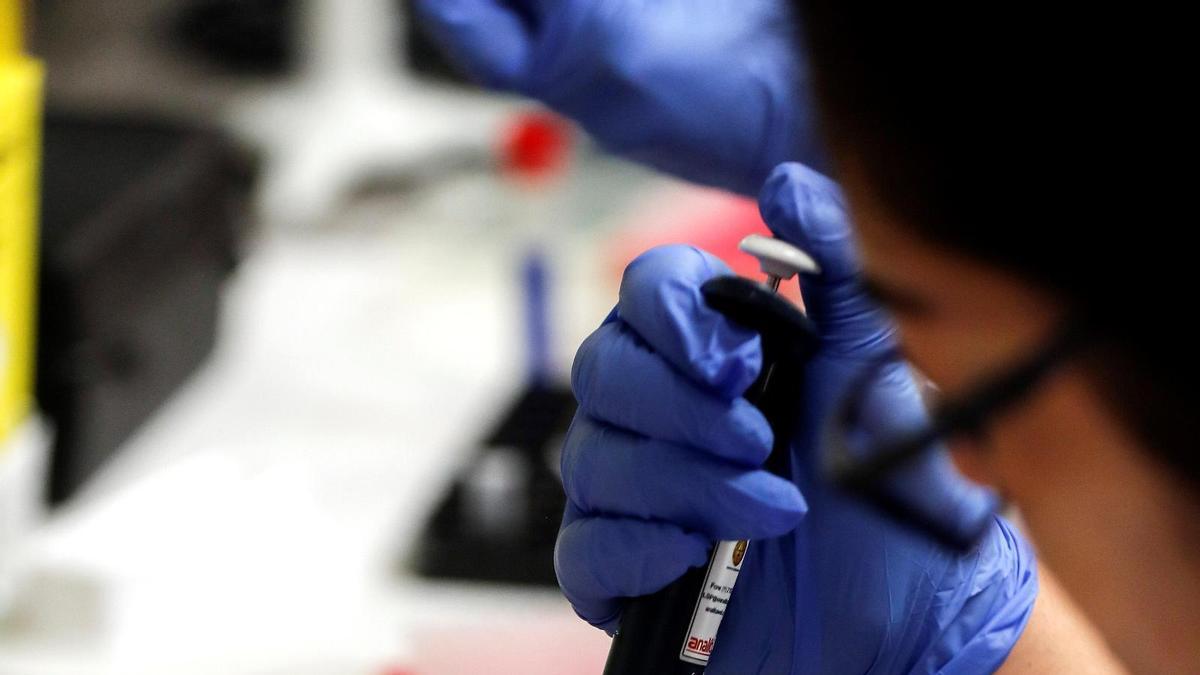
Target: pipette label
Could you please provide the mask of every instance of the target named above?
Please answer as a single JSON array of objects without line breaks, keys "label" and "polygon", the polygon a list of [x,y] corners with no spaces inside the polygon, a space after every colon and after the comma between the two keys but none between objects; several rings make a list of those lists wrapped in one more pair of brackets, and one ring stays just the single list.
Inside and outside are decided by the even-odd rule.
[{"label": "pipette label", "polygon": [[680,653],[680,660],[698,665],[707,665],[714,646],[719,628],[742,566],[748,543],[744,541],[728,541],[718,543],[713,553],[700,595],[697,600],[686,637]]}]

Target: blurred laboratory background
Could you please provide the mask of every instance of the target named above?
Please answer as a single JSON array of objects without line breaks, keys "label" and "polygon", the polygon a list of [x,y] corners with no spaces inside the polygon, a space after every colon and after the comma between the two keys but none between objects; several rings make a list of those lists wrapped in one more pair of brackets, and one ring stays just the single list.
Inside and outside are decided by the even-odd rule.
[{"label": "blurred laboratory background", "polygon": [[574,349],[611,309],[624,263],[657,242],[695,242],[747,268],[730,253],[745,233],[764,230],[752,202],[684,185],[606,155],[579,130],[527,101],[480,91],[454,71],[409,20],[405,0],[0,0],[0,675],[82,674],[433,675],[500,673],[571,675],[599,673],[610,639],[577,619],[555,587],[551,554],[563,504],[557,446],[575,408],[567,382]]}]

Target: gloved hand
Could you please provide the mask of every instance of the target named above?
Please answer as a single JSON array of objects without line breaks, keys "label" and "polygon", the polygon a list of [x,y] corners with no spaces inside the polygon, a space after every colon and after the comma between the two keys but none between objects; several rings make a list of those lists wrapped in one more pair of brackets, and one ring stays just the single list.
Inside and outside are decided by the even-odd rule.
[{"label": "gloved hand", "polygon": [[[763,194],[761,208],[775,234],[810,252],[822,267],[822,275],[803,280],[807,308],[821,331],[822,346],[806,374],[806,406],[793,447],[793,481],[778,481],[758,468],[771,444],[771,432],[762,416],[741,397],[761,367],[760,341],[706,307],[698,289],[706,279],[729,272],[718,261],[695,249],[677,246],[654,249],[626,270],[617,308],[580,349],[572,374],[580,409],[564,446],[563,477],[569,500],[554,559],[563,591],[582,618],[611,632],[619,623],[622,598],[655,592],[691,566],[702,565],[714,539],[752,539],[707,672],[713,675],[804,673],[983,673],[997,668],[1021,634],[1037,593],[1037,574],[1032,550],[1007,522],[998,517],[980,545],[965,555],[946,550],[823,483],[817,470],[819,426],[866,365],[894,346],[891,329],[856,284],[857,265],[845,209],[835,184],[794,163],[774,173]],[[925,411],[906,366],[897,362],[872,384],[868,433],[882,433],[920,422]],[[957,476],[944,454],[935,454],[897,478],[936,496],[948,511],[973,517],[991,504],[991,496]]]},{"label": "gloved hand", "polygon": [[611,151],[687,179],[754,195],[775,165],[792,158],[817,166],[823,161],[814,128],[815,112],[809,102],[805,65],[799,53],[798,29],[789,0],[415,0],[418,17],[453,60],[484,85],[533,97],[577,121]]}]

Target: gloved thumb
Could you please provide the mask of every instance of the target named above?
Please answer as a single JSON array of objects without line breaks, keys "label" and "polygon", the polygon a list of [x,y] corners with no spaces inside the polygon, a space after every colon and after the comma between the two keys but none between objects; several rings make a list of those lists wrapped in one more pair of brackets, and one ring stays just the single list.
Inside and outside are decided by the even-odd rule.
[{"label": "gloved thumb", "polygon": [[859,276],[861,271],[848,212],[842,192],[834,181],[799,163],[785,163],[776,168],[767,181],[760,195],[759,204],[762,217],[776,236],[803,249],[815,259],[821,269],[820,274],[803,276],[801,285],[807,310],[821,332],[824,346],[842,353],[869,359],[890,350],[893,332],[883,315],[862,288]]},{"label": "gloved thumb", "polygon": [[532,39],[526,19],[516,8],[502,0],[415,0],[414,7],[416,16],[432,37],[446,53],[447,57],[482,85],[492,88],[519,90],[528,70]]},{"label": "gloved thumb", "polygon": [[[958,542],[970,541],[990,524],[1000,502],[995,493],[967,480],[958,472],[945,448],[939,445],[927,453],[896,468],[878,488],[883,495],[899,504],[913,516],[919,517],[946,537]],[[856,397],[857,414],[849,421],[852,432],[842,437],[851,453],[860,457],[863,451],[876,450],[891,441],[907,437],[928,425],[930,421],[916,375],[906,363],[896,360],[883,363],[876,369],[863,374],[859,382],[860,392]],[[827,427],[830,433],[835,427]]]},{"label": "gloved thumb", "polygon": [[[929,423],[925,406],[909,368],[895,357],[894,335],[883,313],[863,290],[860,280],[861,267],[843,194],[832,180],[798,163],[781,164],[770,176],[760,198],[761,213],[775,235],[807,251],[821,267],[821,273],[802,278],[802,288],[808,313],[818,326],[827,355],[845,357],[825,359],[820,362],[827,369],[813,386],[827,387],[839,380],[862,389],[854,431],[867,450],[888,439],[901,437]],[[967,481],[957,473],[944,449],[929,453],[895,471],[883,485],[886,495],[958,539],[965,538],[991,520],[997,504],[997,495]],[[848,393],[836,390],[810,412],[817,423],[802,425],[819,438],[830,407]],[[881,364],[883,369],[862,371],[863,363]]]}]

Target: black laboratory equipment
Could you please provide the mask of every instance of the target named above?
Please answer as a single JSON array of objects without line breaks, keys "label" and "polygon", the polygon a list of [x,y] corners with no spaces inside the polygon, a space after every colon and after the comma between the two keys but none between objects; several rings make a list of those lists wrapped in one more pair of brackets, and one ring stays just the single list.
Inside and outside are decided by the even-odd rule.
[{"label": "black laboratory equipment", "polygon": [[254,75],[279,76],[294,72],[299,62],[300,16],[301,2],[297,0],[192,0],[179,9],[170,26],[171,34],[185,49],[217,67],[231,72]]},{"label": "black laboratory equipment", "polygon": [[99,118],[51,111],[45,118],[40,290],[38,322],[37,398],[56,430],[48,488],[53,503],[65,501],[188,377],[209,354],[216,336],[219,290],[235,264],[253,170],[250,162],[219,133],[175,123],[134,118]]},{"label": "black laboratory equipment", "polygon": [[404,39],[400,42],[405,52],[402,56],[409,65],[413,72],[427,78],[463,85],[470,85],[470,80],[450,62],[414,15],[413,0],[398,0],[403,21]]},{"label": "black laboratory equipment", "polygon": [[[300,66],[301,44],[305,4],[304,0],[191,0],[178,10],[170,26],[171,35],[188,51],[217,67],[233,73],[270,76],[284,76],[296,72]],[[395,0],[395,18],[400,36],[396,41],[399,59],[415,73],[427,78],[466,86],[470,81],[449,62],[413,15],[412,0]]]},{"label": "black laboratory equipment", "polygon": [[564,490],[557,471],[561,442],[577,407],[571,391],[565,386],[534,383],[524,389],[472,451],[469,462],[455,478],[430,517],[415,547],[414,567],[419,574],[428,577],[519,584],[554,586],[553,551],[565,504]]}]

